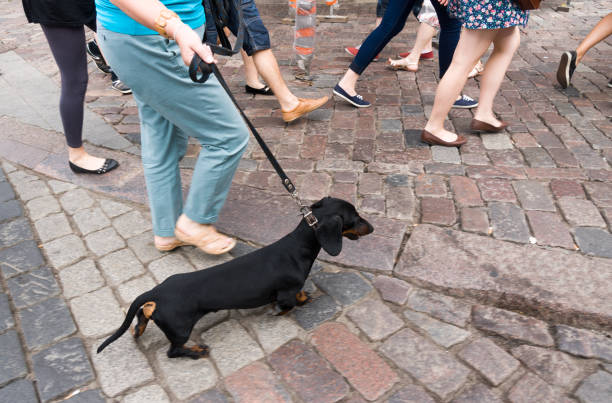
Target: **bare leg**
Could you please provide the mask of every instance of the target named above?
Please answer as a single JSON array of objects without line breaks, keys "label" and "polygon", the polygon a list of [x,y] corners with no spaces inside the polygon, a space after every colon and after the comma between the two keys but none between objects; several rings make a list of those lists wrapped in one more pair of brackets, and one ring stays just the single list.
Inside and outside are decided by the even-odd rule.
[{"label": "bare leg", "polygon": [[261,83],[259,79],[259,75],[256,67],[253,61],[252,57],[248,56],[245,51],[241,49],[240,51],[244,64],[246,84],[251,87],[256,89],[260,89],[265,87],[265,85]]},{"label": "bare leg", "polygon": [[493,51],[487,62],[481,81],[479,104],[474,115],[475,119],[488,123],[494,126],[499,126],[501,123],[495,116],[493,112],[493,102],[503,80],[507,69],[511,62],[513,56],[520,44],[520,36],[518,27],[513,27],[498,30],[498,33],[493,41],[494,45]]},{"label": "bare leg", "polygon": [[453,104],[459,95],[467,80],[467,76],[478,60],[484,53],[495,38],[497,34],[497,30],[479,30],[463,29],[451,64],[439,83],[436,94],[432,111],[429,119],[425,127],[427,131],[447,142],[456,141],[457,135],[444,129],[444,122]]},{"label": "bare leg", "polygon": [[281,110],[288,111],[295,109],[298,105],[299,101],[297,97],[291,93],[282,76],[277,61],[275,57],[270,49],[257,51],[253,55],[253,60],[257,70],[264,80],[272,90],[277,98],[281,106]]},{"label": "bare leg", "polygon": [[81,147],[77,148],[68,147],[69,161],[78,166],[79,167],[90,170],[95,170],[101,167],[105,163],[105,158],[95,157],[87,153],[87,152],[82,145]]},{"label": "bare leg", "polygon": [[407,57],[394,61],[390,60],[391,65],[400,65],[413,66],[415,70],[418,66],[421,54],[429,45],[429,50],[431,50],[431,42],[436,33],[436,29],[429,25],[424,23],[420,23],[415,42],[412,49]]},{"label": "bare leg", "polygon": [[339,82],[338,85],[351,96],[355,96],[356,94],[355,87],[358,79],[361,76],[349,68],[345,74]]},{"label": "bare leg", "polygon": [[610,13],[603,18],[602,18],[586,37],[585,37],[576,50],[577,56],[576,64],[578,64],[584,56],[588,50],[607,37],[612,34],[612,13]]}]

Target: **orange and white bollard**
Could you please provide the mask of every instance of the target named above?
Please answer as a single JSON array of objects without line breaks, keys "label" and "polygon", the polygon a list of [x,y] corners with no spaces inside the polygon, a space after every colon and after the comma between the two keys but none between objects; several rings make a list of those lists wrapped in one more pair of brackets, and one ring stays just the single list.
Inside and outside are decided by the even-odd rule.
[{"label": "orange and white bollard", "polygon": [[297,67],[302,71],[295,77],[306,80],[310,80],[310,70],[311,64],[314,54],[315,38],[316,16],[316,0],[295,0],[296,10],[294,36],[294,47],[296,58]]}]

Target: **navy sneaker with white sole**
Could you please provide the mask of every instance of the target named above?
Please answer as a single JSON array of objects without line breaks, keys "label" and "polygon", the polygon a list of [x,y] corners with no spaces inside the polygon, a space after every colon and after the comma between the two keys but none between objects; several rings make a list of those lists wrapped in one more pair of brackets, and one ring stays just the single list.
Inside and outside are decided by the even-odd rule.
[{"label": "navy sneaker with white sole", "polygon": [[461,98],[455,101],[452,107],[454,108],[467,109],[474,108],[478,106],[478,101],[477,101],[470,97],[466,95],[461,95]]},{"label": "navy sneaker with white sole", "polygon": [[333,92],[334,94],[348,102],[354,106],[360,108],[364,108],[372,105],[368,101],[364,100],[362,96],[357,94],[354,96],[349,95],[346,91],[344,91],[338,84],[334,87]]}]

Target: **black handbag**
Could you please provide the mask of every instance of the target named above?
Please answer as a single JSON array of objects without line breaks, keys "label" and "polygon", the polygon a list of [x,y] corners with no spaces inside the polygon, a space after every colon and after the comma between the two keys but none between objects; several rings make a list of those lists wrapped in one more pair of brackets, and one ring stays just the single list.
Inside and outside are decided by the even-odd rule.
[{"label": "black handbag", "polygon": [[[231,56],[239,52],[242,47],[244,35],[244,25],[242,8],[239,0],[203,0],[202,3],[206,11],[206,17],[210,18],[214,21],[220,46],[215,43],[206,42],[206,30],[203,39],[212,50],[216,54]],[[234,32],[237,38],[233,48],[223,29],[225,27],[230,27],[230,21],[232,14],[237,16],[239,23],[237,32]],[[235,10],[235,14],[231,12]]]}]

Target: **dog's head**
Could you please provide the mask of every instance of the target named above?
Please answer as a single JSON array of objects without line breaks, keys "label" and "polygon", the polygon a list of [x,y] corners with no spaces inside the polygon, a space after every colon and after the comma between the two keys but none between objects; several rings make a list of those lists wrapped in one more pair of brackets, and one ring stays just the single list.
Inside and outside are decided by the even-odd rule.
[{"label": "dog's head", "polygon": [[326,197],[315,203],[311,207],[313,213],[317,218],[318,224],[314,230],[315,235],[321,246],[329,255],[334,256],[338,255],[341,251],[342,247],[342,235],[354,241],[363,236],[372,233],[374,229],[371,224],[361,217],[360,217],[355,208],[351,203],[340,199],[330,197]]}]

